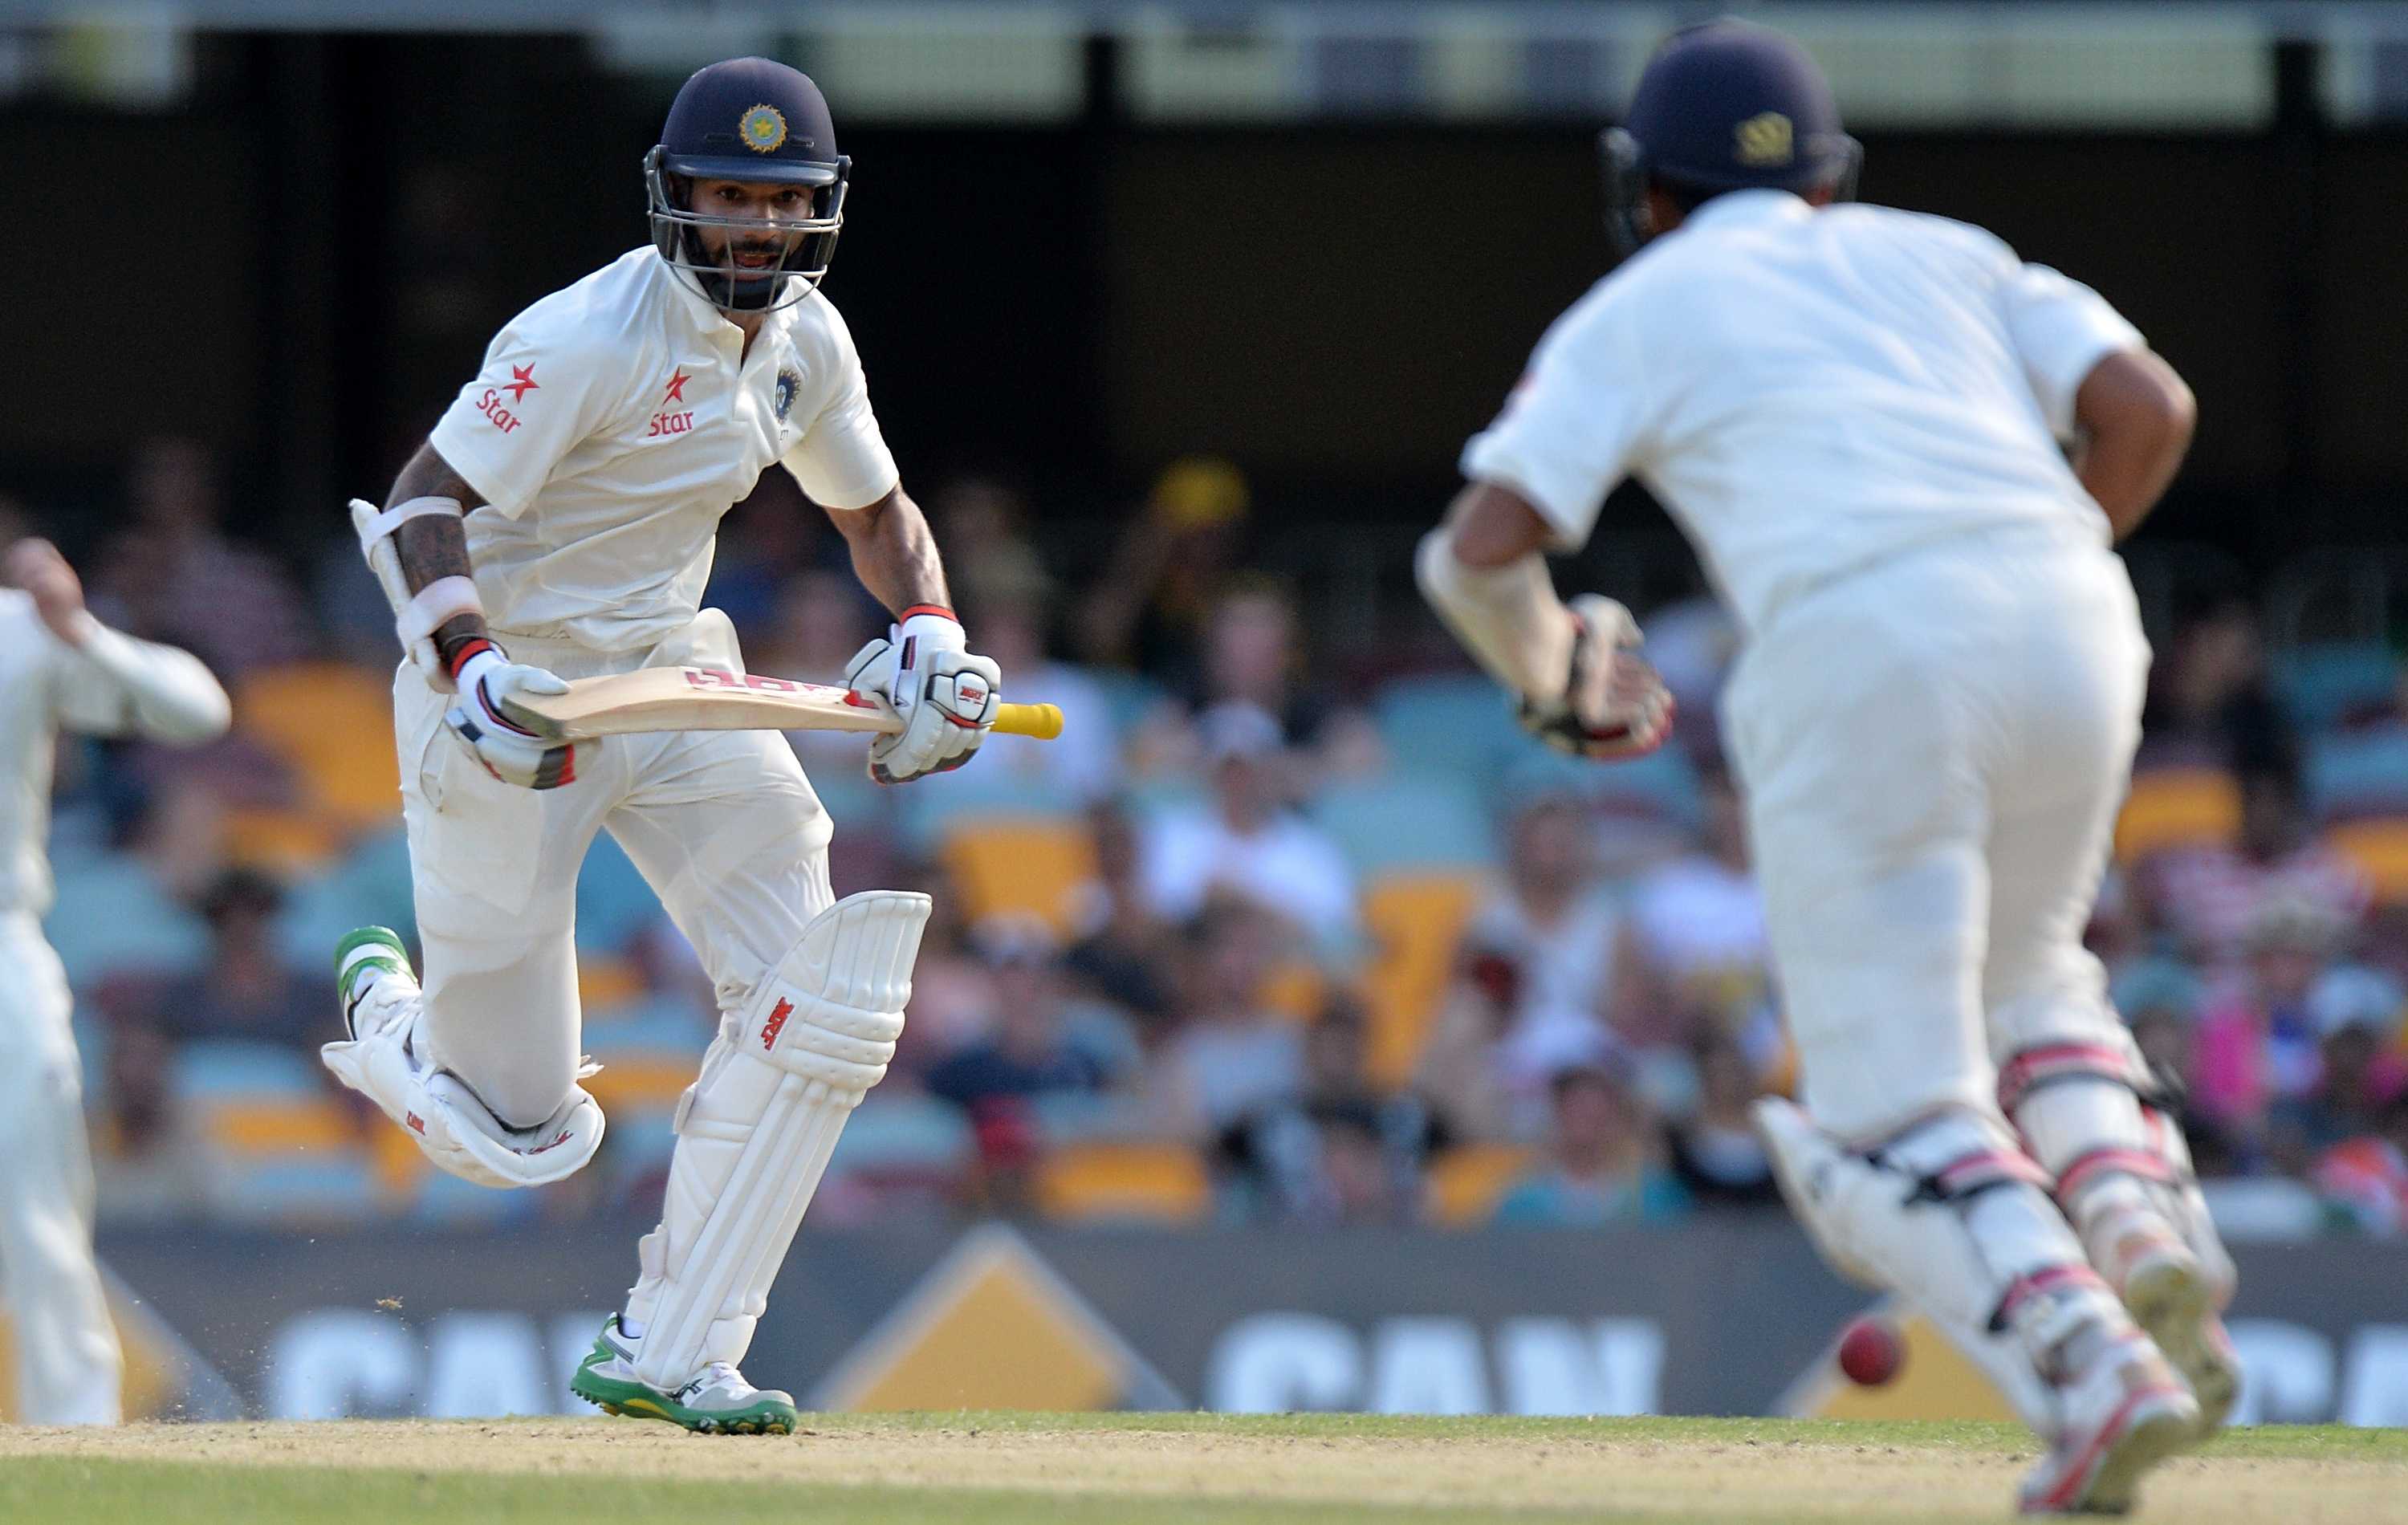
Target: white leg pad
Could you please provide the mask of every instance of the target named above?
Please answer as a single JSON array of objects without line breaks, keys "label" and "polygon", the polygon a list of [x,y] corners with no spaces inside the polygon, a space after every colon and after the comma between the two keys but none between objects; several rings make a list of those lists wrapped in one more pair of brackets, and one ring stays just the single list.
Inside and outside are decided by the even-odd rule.
[{"label": "white leg pad", "polygon": [[424,997],[415,980],[402,973],[384,973],[361,996],[353,1018],[354,1039],[322,1045],[322,1061],[345,1086],[372,1099],[442,1169],[464,1179],[494,1188],[539,1186],[564,1179],[588,1163],[601,1144],[605,1128],[602,1110],[582,1086],[571,1085],[569,1098],[548,1118],[532,1128],[515,1129],[495,1117],[457,1076],[426,1065],[419,1056]]},{"label": "white leg pad", "polygon": [[1870,1152],[1848,1151],[1788,1101],[1769,1098],[1754,1109],[1785,1197],[1833,1269],[1859,1283],[1897,1292],[1928,1316],[1998,1387],[2037,1431],[2052,1437],[2060,1426],[2059,1402],[2045,1363],[2077,1315],[2122,1322],[2114,1299],[2088,1266],[2081,1245],[2046,1194],[2046,1176],[1994,1117],[1954,1109],[1926,1117]]},{"label": "white leg pad", "polygon": [[738,1361],[748,1347],[769,1290],[851,1111],[883,1075],[900,1033],[920,940],[932,903],[924,894],[873,890],[848,897],[811,920],[796,946],[763,982],[740,1014],[730,1014],[678,1110],[678,1138],[660,1226],[639,1244],[640,1277],[628,1301],[627,1315],[641,1329],[636,1370],[640,1381],[672,1390],[714,1360]]}]

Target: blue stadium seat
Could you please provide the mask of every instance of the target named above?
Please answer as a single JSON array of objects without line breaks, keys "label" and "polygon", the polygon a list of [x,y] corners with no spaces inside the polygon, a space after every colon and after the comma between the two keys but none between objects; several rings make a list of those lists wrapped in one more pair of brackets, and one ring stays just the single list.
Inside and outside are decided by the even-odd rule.
[{"label": "blue stadium seat", "polygon": [[237,1040],[199,1040],[183,1044],[173,1057],[175,1092],[187,1100],[211,1103],[237,1100],[280,1099],[314,1099],[324,1092],[324,1077],[318,1068],[296,1050],[274,1044]]},{"label": "blue stadium seat", "polygon": [[1372,702],[1372,714],[1394,768],[1405,771],[1429,771],[1473,781],[1492,776],[1512,742],[1523,739],[1505,698],[1495,683],[1480,674],[1406,679],[1387,685]]},{"label": "blue stadium seat", "polygon": [[659,1186],[666,1177],[677,1140],[672,1127],[674,1108],[649,1106],[616,1110],[610,1115],[599,1165],[605,1170],[610,1200],[619,1206],[640,1205],[656,1209]]},{"label": "blue stadium seat", "polygon": [[2310,743],[2306,770],[2307,796],[2314,811],[2326,820],[2408,813],[2408,729],[2388,727],[2372,731],[2329,733],[2315,737]]},{"label": "blue stadium seat", "polygon": [[873,1091],[848,1121],[831,1158],[830,1172],[856,1174],[950,1177],[967,1168],[975,1152],[975,1141],[968,1118],[953,1104],[927,1095],[901,1092],[889,1095]]},{"label": "blue stadium seat", "polygon": [[916,856],[933,856],[952,825],[974,819],[1069,819],[1081,814],[1081,804],[1067,790],[999,770],[985,773],[972,766],[944,775],[914,781],[897,803],[896,826],[901,842]]},{"label": "blue stadium seat", "polygon": [[[377,1187],[366,1151],[355,1149],[336,1153],[320,1152],[234,1162],[231,1172],[221,1208],[226,1219],[254,1224],[350,1223],[365,1221],[377,1211]],[[433,1171],[429,1178],[452,1179]]]},{"label": "blue stadium seat", "polygon": [[2274,655],[2270,665],[2276,694],[2297,725],[2310,733],[2326,729],[2352,712],[2382,708],[2393,702],[2401,679],[2399,661],[2385,644],[2372,641],[2309,643]]},{"label": "blue stadium seat", "polygon": [[596,835],[580,871],[576,893],[577,945],[582,949],[613,950],[625,948],[641,929],[662,914],[659,899],[615,840],[606,830]]},{"label": "blue stadium seat", "polygon": [[586,1051],[606,1063],[615,1054],[677,1055],[695,1063],[715,1031],[711,1015],[697,1011],[690,1001],[671,994],[656,993],[633,1001],[586,1012],[581,1035]]},{"label": "blue stadium seat", "polygon": [[409,1224],[425,1227],[492,1227],[531,1219],[540,1213],[536,1191],[497,1189],[478,1185],[438,1169],[423,1171],[403,1217]]},{"label": "blue stadium seat", "polygon": [[64,965],[71,986],[83,991],[110,974],[135,972],[164,974],[196,971],[208,955],[208,933],[201,917],[165,892],[141,864],[127,855],[112,854],[71,870],[62,867],[56,877],[56,899],[45,922],[46,936]]},{"label": "blue stadium seat", "polygon": [[326,969],[336,943],[351,929],[366,924],[391,927],[408,939],[415,938],[414,892],[406,834],[397,817],[389,827],[361,839],[329,871],[294,884],[278,921],[278,946],[296,966],[308,970]]},{"label": "blue stadium seat", "polygon": [[1115,734],[1125,738],[1155,707],[1170,697],[1166,690],[1138,674],[1105,668],[1082,666],[1078,671],[1096,685],[1107,702]]},{"label": "blue stadium seat", "polygon": [[1488,811],[1469,783],[1427,773],[1400,773],[1329,790],[1311,806],[1310,817],[1333,838],[1358,876],[1424,869],[1480,869],[1496,861],[1498,842]]}]

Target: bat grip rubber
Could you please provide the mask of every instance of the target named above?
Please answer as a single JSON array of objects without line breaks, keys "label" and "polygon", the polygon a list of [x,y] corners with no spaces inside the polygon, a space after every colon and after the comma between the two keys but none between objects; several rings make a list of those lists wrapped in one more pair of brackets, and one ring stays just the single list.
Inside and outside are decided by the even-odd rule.
[{"label": "bat grip rubber", "polygon": [[997,705],[997,714],[993,726],[993,731],[1050,741],[1060,736],[1063,726],[1063,717],[1058,706],[1050,703],[1029,704],[1004,702]]}]

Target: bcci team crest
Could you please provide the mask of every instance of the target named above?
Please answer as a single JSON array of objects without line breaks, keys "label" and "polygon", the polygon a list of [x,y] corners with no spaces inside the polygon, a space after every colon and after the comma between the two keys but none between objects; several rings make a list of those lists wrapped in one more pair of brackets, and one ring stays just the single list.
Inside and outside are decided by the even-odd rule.
[{"label": "bcci team crest", "polygon": [[775,417],[781,424],[785,423],[799,385],[799,373],[792,367],[781,367],[776,378],[774,407]]},{"label": "bcci team crest", "polygon": [[1790,119],[1779,112],[1766,111],[1738,123],[1734,131],[1737,157],[1743,165],[1759,168],[1784,165],[1794,162],[1794,129]]},{"label": "bcci team crest", "polygon": [[773,152],[785,142],[788,133],[787,122],[777,108],[765,103],[750,108],[740,120],[739,136],[748,148],[762,153]]}]

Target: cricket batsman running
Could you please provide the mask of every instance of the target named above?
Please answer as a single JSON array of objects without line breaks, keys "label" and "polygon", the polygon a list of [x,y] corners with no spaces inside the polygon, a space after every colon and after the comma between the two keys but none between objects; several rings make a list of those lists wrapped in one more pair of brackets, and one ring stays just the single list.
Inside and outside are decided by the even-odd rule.
[{"label": "cricket batsman running", "polygon": [[869,745],[871,775],[895,784],[963,765],[987,736],[999,683],[995,662],[968,653],[924,518],[899,486],[847,326],[820,289],[842,224],[849,173],[819,88],[786,65],[750,57],[702,68],[681,88],[644,168],[653,240],[529,308],[508,324],[379,509],[354,503],[353,524],[397,613],[396,732],[423,959],[423,984],[391,930],[362,928],[339,945],[337,976],[349,1038],[324,1047],[329,1069],[379,1104],[445,1171],[498,1188],[562,1180],[593,1158],[605,1122],[582,1078],[573,943],[574,878],[597,828],[612,832],[695,949],[717,988],[722,1028],[675,1114],[677,1138],[660,1225],[638,1245],[638,1279],[573,1377],[574,1391],[601,1406],[707,1431],[790,1432],[796,1414],[789,1395],[749,1386],[737,1368],[848,1114],[884,1073],[901,1026],[928,899],[882,890],[834,900],[826,868],[831,822],[781,736],[761,731],[681,732],[549,742],[505,719],[511,699],[563,692],[567,679],[681,664],[742,671],[730,622],[699,607],[721,516],[779,462],[847,536],[857,573],[897,620],[850,664],[849,685],[906,723]]},{"label": "cricket batsman running", "polygon": [[2119,1511],[2146,1468],[2224,1421],[2239,1374],[2219,1318],[2234,1282],[2157,1086],[2106,998],[2102,968],[2081,945],[2136,743],[2148,653],[2124,567],[2109,548],[2154,506],[2188,446],[2195,408],[2186,386],[2100,295],[1961,223],[1847,202],[1859,160],[1819,71],[1789,38],[1755,25],[1721,21],[1676,33],[1646,67],[1623,126],[1605,135],[1610,202],[1633,254],[1553,325],[1501,413],[1462,453],[1469,484],[1418,553],[1420,584],[1459,638],[1519,698],[1523,723],[1569,751],[1612,758],[1658,744],[1672,718],[1625,608],[1595,594],[1559,603],[1541,553],[1582,544],[1618,479],[1639,477],[1675,516],[1742,625],[1746,645],[1723,698],[1725,732],[1745,800],[1789,1022],[1802,1058],[1802,1107],[1768,1099],[1757,1112],[1787,1198],[1836,1270],[1908,1299],[1977,1360],[2049,1447],[2021,1490],[2028,1512]]},{"label": "cricket batsman running", "polygon": [[48,540],[26,537],[7,548],[4,574],[17,591],[0,591],[0,1146],[9,1165],[0,1175],[0,1280],[14,1319],[20,1420],[34,1424],[117,1423],[121,1418],[122,1355],[91,1244],[92,1177],[67,979],[40,926],[53,889],[45,855],[55,738],[61,728],[104,735],[136,734],[171,744],[194,745],[223,733],[232,716],[229,698],[199,660],[180,650],[135,640],[102,625],[86,611],[79,579]]}]

